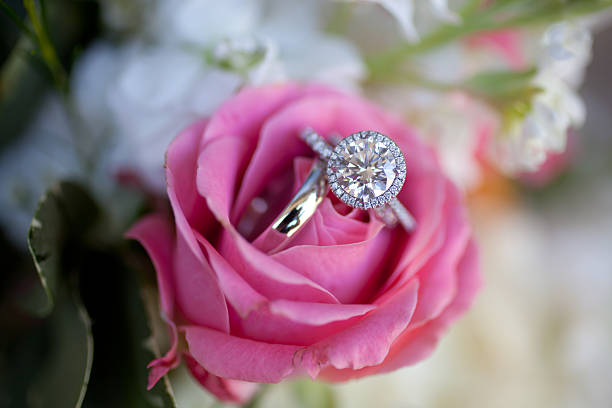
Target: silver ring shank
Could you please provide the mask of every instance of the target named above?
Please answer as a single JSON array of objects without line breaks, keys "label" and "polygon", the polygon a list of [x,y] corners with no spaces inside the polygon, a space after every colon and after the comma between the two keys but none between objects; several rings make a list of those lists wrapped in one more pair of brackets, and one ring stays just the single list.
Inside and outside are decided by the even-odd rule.
[{"label": "silver ring shank", "polygon": [[320,160],[316,160],[305,182],[288,205],[274,222],[273,227],[275,230],[290,237],[296,232],[310,219],[325,196],[328,188],[325,173],[325,163]]}]

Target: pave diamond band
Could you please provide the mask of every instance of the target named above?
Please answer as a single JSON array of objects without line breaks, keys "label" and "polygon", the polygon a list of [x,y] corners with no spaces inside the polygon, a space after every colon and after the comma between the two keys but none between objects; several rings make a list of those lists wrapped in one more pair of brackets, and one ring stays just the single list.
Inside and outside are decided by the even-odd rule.
[{"label": "pave diamond band", "polygon": [[327,160],[331,156],[333,152],[333,148],[328,144],[328,142],[310,128],[306,128],[300,135],[301,139],[316,153],[317,153],[322,160]]},{"label": "pave diamond band", "polygon": [[307,128],[299,136],[319,156],[304,184],[286,208],[273,224],[274,229],[288,236],[294,234],[314,213],[314,209],[322,200],[328,185],[332,192],[342,201],[349,206],[366,210],[374,209],[377,217],[389,227],[393,227],[399,223],[408,231],[412,231],[416,225],[414,218],[396,197],[401,190],[406,178],[406,166],[404,156],[395,142],[383,134],[373,131],[358,132],[338,141],[335,148],[312,129]]}]

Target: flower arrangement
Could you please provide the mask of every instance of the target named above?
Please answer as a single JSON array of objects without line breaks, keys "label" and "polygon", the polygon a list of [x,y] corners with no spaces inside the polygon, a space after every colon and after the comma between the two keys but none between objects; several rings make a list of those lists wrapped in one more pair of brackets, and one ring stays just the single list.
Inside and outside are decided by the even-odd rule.
[{"label": "flower arrangement", "polygon": [[[454,0],[322,0],[310,1],[250,0],[112,0],[101,2],[0,0],[3,45],[0,96],[0,223],[7,270],[1,321],[6,337],[0,357],[0,367],[15,367],[0,389],[0,401],[11,406],[215,406],[221,404],[316,407],[371,406],[380,398],[387,406],[444,405],[422,396],[412,401],[390,380],[424,365],[462,315],[460,326],[496,320],[480,308],[500,311],[499,300],[486,295],[506,271],[529,270],[530,249],[517,244],[517,254],[500,249],[505,233],[546,253],[534,227],[513,221],[538,218],[524,212],[525,203],[551,190],[585,143],[579,129],[589,124],[580,91],[593,55],[593,38],[607,26],[610,0]],[[467,362],[421,372],[439,379],[452,369],[469,373]],[[505,330],[500,321],[485,330],[487,334]],[[612,399],[591,399],[603,407]],[[533,309],[544,311],[554,300]],[[379,391],[391,386],[386,398]]]}]

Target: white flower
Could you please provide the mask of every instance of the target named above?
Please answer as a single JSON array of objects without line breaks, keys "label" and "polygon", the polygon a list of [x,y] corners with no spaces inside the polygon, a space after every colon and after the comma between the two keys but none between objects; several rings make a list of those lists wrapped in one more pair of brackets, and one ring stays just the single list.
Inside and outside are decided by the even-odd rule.
[{"label": "white flower", "polygon": [[268,1],[268,13],[253,31],[277,45],[279,56],[279,64],[284,71],[286,78],[320,82],[349,91],[359,91],[359,81],[365,77],[366,71],[357,48],[349,41],[341,37],[330,36],[325,31],[325,23],[322,17],[329,6],[333,5],[327,0],[316,0],[297,2],[292,2],[281,0]]},{"label": "white flower", "polygon": [[[137,172],[152,188],[163,189],[164,181],[162,165],[165,151],[172,138],[184,127],[196,119],[210,114],[224,101],[245,84],[257,85],[286,79],[318,81],[354,90],[365,71],[358,52],[348,41],[328,36],[322,31],[320,13],[324,3],[319,1],[295,3],[245,0],[218,1],[206,0],[174,0],[154,3],[140,35],[117,48],[105,43],[93,45],[77,63],[72,86],[78,97],[84,118],[96,119],[94,129],[104,126],[111,137],[111,151],[106,159],[112,171],[127,169]],[[108,55],[112,63],[106,64],[101,54]]]},{"label": "white flower", "polygon": [[[428,8],[429,13],[437,20],[456,24],[460,22],[460,17],[449,8],[447,0],[353,0],[347,0],[351,1],[377,3],[391,14],[397,20],[404,35],[407,40],[414,42],[418,41],[420,36],[418,27],[415,16],[420,8]],[[425,27],[424,29],[431,29],[431,27]],[[428,23],[434,23],[429,20]]]},{"label": "white flower", "polygon": [[0,220],[8,237],[17,247],[25,248],[28,228],[40,197],[49,185],[63,178],[74,178],[81,173],[82,169],[75,152],[73,141],[70,137],[69,124],[58,98],[48,98],[43,101],[40,111],[34,121],[25,131],[14,144],[2,151],[0,158]]},{"label": "white flower", "polygon": [[209,47],[217,42],[228,38],[243,37],[252,33],[254,28],[260,23],[264,14],[265,0],[226,0],[222,1],[206,0],[157,0],[154,7],[151,19],[145,28],[147,35],[156,43],[164,43],[176,45],[190,44],[202,47]]},{"label": "white flower", "polygon": [[479,184],[481,176],[481,166],[476,156],[481,137],[493,131],[497,123],[490,110],[465,94],[452,92],[434,103],[420,116],[421,120],[415,123],[423,136],[428,142],[435,144],[441,164],[447,175],[462,189],[468,190]]},{"label": "white flower", "polygon": [[[69,119],[64,108],[58,102],[47,102],[32,126],[14,146],[3,151],[0,161],[2,172],[2,192],[0,196],[0,220],[6,225],[10,235],[25,245],[26,232],[38,198],[51,183],[65,177],[82,175],[83,170],[76,165],[82,161],[96,164],[89,172],[97,177],[91,184],[110,212],[127,214],[116,209],[116,186],[111,177],[120,170],[133,170],[153,189],[160,191],[164,188],[163,163],[165,150],[176,134],[191,122],[211,114],[220,104],[243,86],[286,80],[318,81],[349,90],[356,90],[366,72],[357,49],[347,40],[330,36],[324,30],[324,8],[332,6],[328,1],[288,2],[280,0],[177,0],[139,1],[128,4],[121,0],[101,2],[104,19],[111,30],[126,36],[122,42],[99,40],[87,49],[75,63],[71,76],[71,88],[76,118]],[[79,140],[78,150],[70,143]]]},{"label": "white flower", "polygon": [[541,89],[532,99],[531,108],[524,118],[519,118],[507,124],[508,128],[494,146],[493,156],[500,159],[498,163],[503,170],[511,174],[524,171],[536,171],[546,159],[549,153],[561,153],[566,149],[567,134],[570,129],[580,127],[584,122],[586,114],[584,104],[575,91],[553,74],[543,70],[533,81],[533,85]]},{"label": "white flower", "polygon": [[527,171],[537,171],[551,153],[561,153],[565,151],[568,131],[583,126],[586,114],[584,104],[575,89],[581,84],[585,69],[591,58],[592,37],[580,22],[564,21],[549,26],[541,37],[536,55],[539,70],[530,84],[539,91],[531,98],[529,110],[525,113],[509,114],[504,132],[493,143],[491,149],[492,157],[502,170],[511,175]]},{"label": "white flower", "polygon": [[121,169],[134,171],[144,179],[151,188],[162,189],[164,185],[163,169],[162,165],[165,151],[172,138],[184,127],[198,118],[210,113],[224,100],[237,90],[243,81],[239,75],[204,65],[201,57],[180,49],[163,47],[149,47],[136,45],[123,52],[122,65],[117,71],[117,75],[108,86],[104,95],[107,103],[114,132],[113,145],[109,159],[112,172]]},{"label": "white flower", "polygon": [[585,68],[591,59],[592,36],[588,30],[579,21],[563,21],[552,25],[546,30],[541,39],[541,51],[539,57],[539,65],[541,69],[555,75],[572,87],[577,88],[582,82]]}]

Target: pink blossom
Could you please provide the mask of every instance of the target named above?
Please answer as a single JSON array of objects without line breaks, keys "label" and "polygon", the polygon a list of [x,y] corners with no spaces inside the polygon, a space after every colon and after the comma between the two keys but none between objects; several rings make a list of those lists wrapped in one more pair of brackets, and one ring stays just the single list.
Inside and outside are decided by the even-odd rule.
[{"label": "pink blossom", "polygon": [[[169,147],[166,160],[167,191],[174,215],[173,220],[162,214],[147,215],[131,228],[127,236],[139,240],[149,253],[157,271],[162,315],[171,329],[173,345],[165,356],[150,363],[150,387],[182,358],[197,380],[222,400],[245,401],[255,389],[249,383],[275,383],[292,376],[306,374],[335,382],[385,372],[418,362],[429,355],[448,326],[468,308],[480,284],[477,253],[459,191],[443,174],[432,150],[419,141],[413,130],[367,101],[319,86],[285,84],[247,89],[225,103],[210,119],[198,121],[179,134]],[[285,239],[268,227],[305,178],[314,156],[297,134],[308,125],[322,135],[339,134],[345,136],[359,130],[376,130],[394,139],[405,154],[407,169],[406,184],[398,197],[419,222],[414,232],[385,228],[377,219],[364,211],[349,208],[328,194],[309,223],[278,252],[269,250]],[[268,211],[254,215],[251,204],[255,198],[266,200]]]},{"label": "pink blossom", "polygon": [[544,162],[535,172],[524,172],[520,174],[520,181],[529,186],[537,188],[545,186],[552,182],[565,171],[568,169],[576,153],[578,146],[577,134],[573,131],[569,131],[567,137],[567,146],[564,151],[559,153],[551,152],[548,153]]},{"label": "pink blossom", "polygon": [[498,54],[511,69],[516,70],[521,70],[527,68],[526,54],[524,48],[521,37],[521,32],[518,30],[509,29],[507,30],[499,30],[482,33],[469,37],[467,41],[468,45],[479,48],[487,49]]}]

